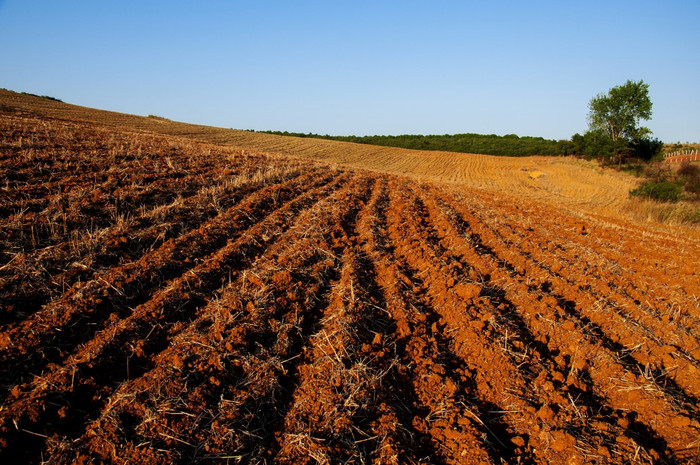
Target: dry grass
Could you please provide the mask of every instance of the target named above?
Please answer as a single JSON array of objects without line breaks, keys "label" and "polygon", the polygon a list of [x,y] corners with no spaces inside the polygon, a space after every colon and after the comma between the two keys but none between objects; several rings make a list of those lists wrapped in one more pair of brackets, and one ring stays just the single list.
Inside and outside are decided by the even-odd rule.
[{"label": "dry grass", "polygon": [[696,228],[700,227],[700,207],[695,203],[685,202],[671,203],[667,203],[644,199],[636,198],[627,201],[625,205],[627,213],[633,218],[647,222],[653,222],[684,227],[692,227]]}]

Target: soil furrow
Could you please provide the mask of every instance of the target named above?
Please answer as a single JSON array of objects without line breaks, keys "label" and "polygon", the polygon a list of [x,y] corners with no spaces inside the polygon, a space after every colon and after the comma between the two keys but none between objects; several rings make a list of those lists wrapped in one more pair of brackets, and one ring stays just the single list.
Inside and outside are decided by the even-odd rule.
[{"label": "soil furrow", "polygon": [[[663,460],[671,460],[674,455],[678,458],[682,457],[687,446],[692,443],[692,433],[697,427],[691,417],[675,413],[673,391],[663,396],[661,390],[620,364],[617,354],[596,343],[586,331],[585,325],[577,318],[571,318],[551,295],[541,296],[530,294],[525,275],[514,272],[520,265],[511,263],[506,268],[489,272],[490,279],[508,281],[514,278],[520,282],[508,290],[507,297],[514,303],[524,322],[536,337],[547,343],[550,351],[555,351],[568,358],[572,373],[587,372],[581,376],[594,382],[589,388],[595,391],[597,397],[605,400],[623,420],[629,416],[626,411],[639,412],[633,415],[641,417],[639,409],[653,405],[654,414],[647,413],[643,415],[648,423],[636,425],[638,430],[632,430],[628,433],[653,455]],[[496,242],[492,242],[487,246],[496,252],[499,257],[508,255],[505,247],[500,248]],[[690,428],[684,432],[677,429],[681,423]],[[639,386],[630,391],[629,382]],[[474,228],[474,223],[468,223],[470,228]],[[483,237],[488,237],[485,231]]]},{"label": "soil furrow", "polygon": [[[205,411],[214,411],[206,423],[187,424],[184,428],[201,443],[204,449],[198,457],[191,449],[179,447],[182,462],[208,461],[207,457],[223,454],[238,455],[261,454],[261,450],[269,450],[274,441],[274,433],[291,398],[291,389],[301,351],[318,319],[335,273],[335,261],[323,252],[324,242],[332,240],[333,231],[340,227],[339,216],[326,214],[325,206],[334,204],[347,205],[347,192],[356,193],[368,181],[354,181],[302,212],[286,233],[276,228],[275,241],[253,265],[226,287],[220,297],[199,310],[197,320],[177,333],[174,342],[155,359],[174,361],[174,367],[157,363],[144,377],[130,382],[112,397],[109,417],[103,416],[81,441],[94,444],[111,425],[107,420],[122,410],[134,411],[133,405],[120,401],[132,391],[141,400],[138,409],[151,408],[158,410],[157,416],[172,427],[193,421],[189,416],[167,420],[159,405],[152,405],[152,398],[162,396],[156,392],[148,396],[139,386],[166,386],[167,391],[176,392],[184,385],[207,390]],[[138,428],[141,442],[146,441],[156,448],[159,443],[172,449],[179,444],[160,437],[154,424],[144,422]],[[183,392],[183,402],[189,403],[190,394]],[[143,413],[130,414],[145,420]],[[217,345],[211,345],[212,333]],[[309,245],[300,249],[301,242]],[[126,444],[119,447],[134,447]]]},{"label": "soil furrow", "polygon": [[[494,232],[516,237],[513,248],[524,246],[523,251],[532,250],[536,243],[540,251],[556,251],[557,257],[570,267],[561,266],[560,273],[576,275],[580,266],[591,270],[587,276],[598,280],[602,294],[612,290],[634,302],[634,306],[660,319],[657,323],[682,324],[686,329],[698,326],[700,315],[689,308],[680,308],[678,303],[700,292],[700,287],[692,265],[676,258],[685,255],[687,249],[693,245],[668,235],[650,235],[635,228],[621,228],[611,225],[564,218],[560,215],[541,216],[536,223],[531,220],[538,213],[520,204],[517,211],[509,207],[513,221],[505,222],[498,216],[483,216],[477,209],[470,212],[484,223],[493,225]],[[530,224],[527,228],[514,229],[513,224]],[[501,202],[494,204],[495,208],[507,207]],[[661,273],[653,272],[662,267],[666,269]],[[657,247],[660,242],[664,248]]]},{"label": "soil furrow", "polygon": [[427,457],[431,463],[498,462],[497,455],[503,453],[512,458],[493,431],[494,425],[485,426],[468,405],[472,402],[464,389],[460,374],[463,368],[453,364],[445,342],[437,329],[439,318],[435,313],[420,307],[419,301],[413,297],[409,278],[401,272],[392,255],[387,239],[379,230],[380,225],[386,225],[386,212],[388,197],[385,180],[381,190],[377,190],[371,201],[371,213],[361,220],[359,234],[363,249],[370,262],[364,269],[372,271],[372,283],[377,307],[386,311],[389,319],[388,325],[394,328],[394,343],[398,358],[395,369],[386,377],[392,392],[398,393],[393,402],[397,405],[395,409],[403,429],[409,431],[416,457]]},{"label": "soil furrow", "polygon": [[[52,428],[62,428],[62,419],[74,423],[83,423],[98,411],[103,403],[99,397],[109,396],[113,388],[129,378],[135,378],[151,369],[153,355],[169,345],[170,333],[182,330],[182,324],[192,318],[197,308],[206,304],[207,297],[223,282],[248,267],[256,257],[263,253],[267,243],[274,240],[291,224],[289,220],[316,200],[342,185],[339,179],[327,187],[323,186],[294,199],[251,228],[236,241],[231,240],[224,248],[207,258],[198,266],[171,283],[149,301],[135,309],[128,317],[117,320],[65,361],[63,366],[41,377],[43,381],[31,391],[18,395],[13,391],[14,399],[6,404],[7,412],[27,430],[32,431],[43,428],[31,420],[31,408],[38,403],[51,401],[55,415]],[[78,396],[86,388],[91,388],[102,394],[96,399],[84,399]],[[60,410],[69,408],[72,414],[60,418]],[[72,437],[79,436],[83,431],[77,430]],[[50,436],[51,428],[42,433]],[[76,417],[82,414],[82,420],[78,422]],[[43,416],[52,416],[48,411]],[[12,455],[14,448],[7,452]],[[21,448],[23,443],[16,441]]]},{"label": "soil furrow", "polygon": [[[688,352],[676,346],[661,341],[636,324],[636,320],[623,317],[617,309],[601,304],[600,298],[580,290],[580,286],[573,282],[569,282],[559,278],[546,268],[530,259],[522,260],[521,254],[513,251],[513,245],[510,241],[506,243],[491,242],[490,247],[500,247],[503,251],[501,264],[509,271],[516,269],[527,270],[527,279],[519,279],[528,285],[528,291],[555,298],[557,304],[573,318],[579,319],[578,326],[586,327],[586,332],[614,353],[619,353],[624,366],[634,373],[654,373],[655,383],[672,397],[677,397],[687,405],[694,405],[700,389],[695,382],[696,374],[700,367],[692,357],[682,356]],[[452,216],[450,220],[454,223],[456,234],[467,236],[469,227],[465,219]],[[528,246],[515,243],[516,250],[527,250]],[[690,352],[695,347],[684,345]],[[471,217],[471,224],[476,224],[477,220]],[[483,231],[484,237],[489,237],[488,232]]]},{"label": "soil furrow", "polygon": [[[528,269],[534,265],[542,269],[555,280],[560,276],[568,282],[563,286],[570,291],[578,287],[587,289],[597,301],[613,309],[622,318],[629,318],[648,333],[648,337],[655,338],[657,343],[662,340],[678,345],[684,350],[697,349],[699,340],[697,336],[693,338],[691,329],[700,323],[697,319],[681,312],[680,307],[670,308],[663,302],[672,302],[679,297],[662,292],[664,288],[657,283],[645,285],[643,293],[638,287],[647,278],[634,271],[620,266],[620,257],[616,256],[614,261],[574,242],[579,237],[585,237],[593,233],[578,234],[570,239],[571,245],[565,249],[560,245],[568,243],[562,233],[552,234],[540,224],[537,235],[528,236],[524,234],[527,230],[515,230],[511,224],[506,224],[499,221],[497,223],[502,240],[508,244],[513,252],[523,255],[528,262]],[[651,301],[644,296],[650,294],[662,302],[662,307],[650,305]],[[610,242],[618,243],[622,238],[613,237]],[[630,324],[615,325],[623,329]],[[605,250],[599,246],[598,250]],[[700,292],[697,287],[695,292]],[[556,242],[557,248],[553,247]]]},{"label": "soil furrow", "polygon": [[[80,286],[74,286],[56,304],[46,307],[18,325],[9,327],[0,334],[1,358],[5,360],[21,360],[21,366],[5,364],[0,368],[0,372],[6,380],[18,383],[28,373],[34,372],[49,363],[56,362],[80,343],[85,342],[104,325],[108,325],[111,314],[123,318],[129,315],[133,308],[150,299],[152,295],[170,279],[182,275],[195,267],[198,259],[221,247],[244,230],[259,221],[256,216],[264,217],[269,213],[265,209],[276,207],[301,195],[307,190],[329,183],[335,175],[329,173],[312,181],[309,186],[303,186],[311,179],[305,176],[258,190],[234,207],[212,219],[203,227],[167,242],[161,247],[142,256],[138,261],[110,269],[108,273]],[[20,359],[14,354],[27,354]],[[41,321],[42,325],[37,325],[34,320]]]},{"label": "soil furrow", "polygon": [[409,439],[398,426],[397,412],[390,406],[395,403],[379,390],[394,368],[393,355],[395,349],[390,337],[391,325],[374,307],[370,278],[361,272],[362,264],[358,262],[357,250],[349,244],[343,253],[340,278],[331,294],[329,307],[325,309],[320,329],[312,336],[313,346],[310,350],[311,361],[299,367],[301,378],[291,407],[285,418],[284,434],[280,436],[281,446],[276,458],[279,463],[311,463],[325,459],[368,463],[415,463],[417,458],[409,447]]},{"label": "soil furrow", "polygon": [[[7,306],[4,313],[0,315],[0,323],[17,322],[34,313],[51,299],[58,297],[77,282],[89,280],[93,274],[103,272],[111,267],[139,259],[146,249],[158,248],[165,242],[191,230],[195,230],[217,214],[230,209],[243,198],[261,188],[271,181],[277,183],[296,178],[300,173],[295,170],[285,173],[270,172],[270,176],[264,177],[243,172],[235,181],[225,180],[211,188],[201,189],[195,194],[166,205],[157,205],[138,217],[121,219],[113,226],[92,232],[75,232],[69,241],[37,252],[31,255],[25,254],[21,256],[23,275],[13,274],[18,265],[6,273],[11,276],[9,280],[0,279],[1,286],[16,289],[11,296],[3,296]],[[180,190],[179,194],[188,193]]]},{"label": "soil furrow", "polygon": [[[421,287],[415,288],[416,295],[422,302],[422,306],[438,316],[439,320],[438,326],[449,341],[450,346],[466,376],[462,381],[473,387],[471,395],[480,404],[479,413],[484,415],[483,422],[506,422],[495,425],[499,432],[508,436],[499,441],[515,456],[517,447],[525,447],[528,455],[539,457],[554,443],[555,452],[567,457],[581,457],[581,453],[576,449],[577,441],[560,424],[548,422],[549,418],[544,418],[552,398],[546,390],[530,388],[512,353],[498,343],[498,338],[486,331],[483,322],[493,315],[486,302],[480,300],[481,286],[453,282],[459,274],[449,268],[454,264],[436,256],[426,243],[427,233],[420,224],[421,218],[406,195],[404,187],[402,194],[391,195],[392,204],[388,211],[389,234],[392,240],[397,256],[407,267],[405,272]],[[425,238],[419,243],[411,238]],[[401,190],[390,189],[392,194]],[[488,367],[482,365],[488,360]]]}]

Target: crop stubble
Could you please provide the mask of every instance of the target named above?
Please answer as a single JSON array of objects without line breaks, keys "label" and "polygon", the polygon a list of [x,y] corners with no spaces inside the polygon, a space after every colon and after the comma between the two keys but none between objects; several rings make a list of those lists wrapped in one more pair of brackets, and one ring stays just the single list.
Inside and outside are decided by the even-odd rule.
[{"label": "crop stubble", "polygon": [[0,338],[0,460],[29,463],[219,463],[587,463],[692,463],[700,458],[700,364],[697,241],[617,219],[561,213],[542,204],[488,191],[453,187],[176,138],[55,120],[3,115],[0,166],[3,176],[0,238],[2,242]]}]

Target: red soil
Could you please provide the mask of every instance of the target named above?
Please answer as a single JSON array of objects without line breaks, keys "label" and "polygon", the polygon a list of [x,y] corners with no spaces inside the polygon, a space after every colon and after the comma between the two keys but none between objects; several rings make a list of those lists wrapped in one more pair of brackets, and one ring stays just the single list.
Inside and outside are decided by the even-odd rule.
[{"label": "red soil", "polygon": [[700,278],[698,240],[616,220],[564,213],[537,203],[490,192],[432,184],[167,137],[125,132],[89,124],[4,115],[1,119],[0,170],[4,179],[0,195],[0,458],[1,463],[572,463],[697,463],[700,459]]}]

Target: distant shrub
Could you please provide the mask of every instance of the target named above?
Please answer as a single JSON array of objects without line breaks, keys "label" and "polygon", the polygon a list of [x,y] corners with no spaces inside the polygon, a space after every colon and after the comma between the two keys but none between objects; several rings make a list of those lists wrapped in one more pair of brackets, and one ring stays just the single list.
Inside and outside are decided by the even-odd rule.
[{"label": "distant shrub", "polygon": [[683,195],[683,188],[679,183],[663,180],[661,181],[647,181],[643,183],[638,187],[630,191],[630,196],[642,197],[665,202],[676,202],[682,199]]},{"label": "distant shrub", "polygon": [[646,164],[641,161],[635,161],[633,162],[629,162],[621,167],[622,171],[626,172],[636,177],[640,177],[644,176],[647,166]]},{"label": "distant shrub", "polygon": [[63,102],[63,101],[57,98],[51,96],[45,95],[39,95],[31,93],[23,92],[22,93],[22,94],[40,98],[46,99],[58,102]]},{"label": "distant shrub", "polygon": [[700,166],[687,162],[683,162],[677,172],[680,178],[685,184],[685,190],[689,193],[696,197],[700,197]]}]

